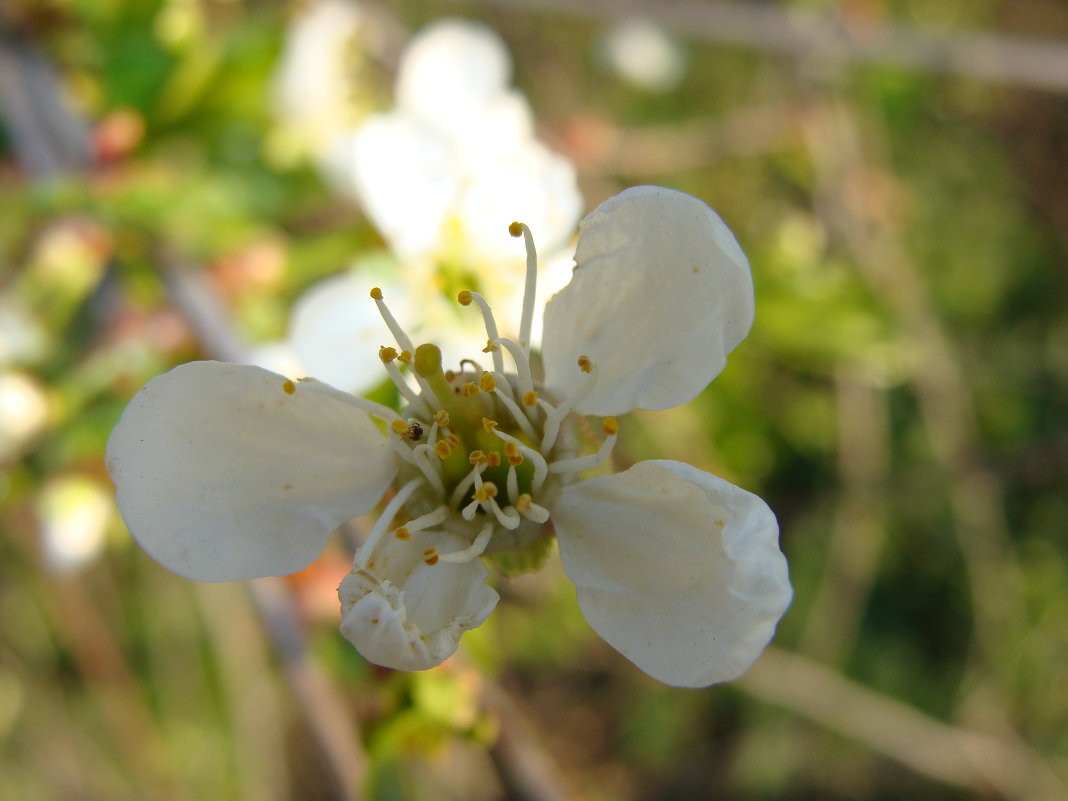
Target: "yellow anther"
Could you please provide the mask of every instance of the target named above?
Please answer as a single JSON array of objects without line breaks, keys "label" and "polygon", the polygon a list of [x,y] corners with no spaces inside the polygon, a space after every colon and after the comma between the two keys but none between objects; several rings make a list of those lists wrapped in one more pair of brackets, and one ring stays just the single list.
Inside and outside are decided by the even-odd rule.
[{"label": "yellow anther", "polygon": [[594,367],[594,363],[590,360],[588,356],[582,355],[577,360],[578,365],[583,373],[591,373]]},{"label": "yellow anther", "polygon": [[468,458],[469,463],[473,465],[482,464],[487,461],[486,455],[481,449],[477,449],[470,452]]},{"label": "yellow anther", "polygon": [[490,353],[499,350],[499,345],[495,344],[492,339],[487,339],[487,345],[482,350],[483,353]]},{"label": "yellow anther", "polygon": [[402,526],[397,528],[394,532],[395,537],[399,540],[408,540],[411,538],[411,534],[409,530],[406,526]]},{"label": "yellow anther", "polygon": [[523,404],[528,407],[534,407],[537,403],[538,395],[536,391],[531,390],[524,393],[522,400]]},{"label": "yellow anther", "polygon": [[448,412],[443,409],[437,411],[434,416],[434,420],[438,423],[439,426],[446,427],[449,425],[450,418]]},{"label": "yellow anther", "polygon": [[603,430],[606,435],[614,435],[618,434],[619,426],[617,419],[614,417],[606,417],[603,421]]},{"label": "yellow anther", "polygon": [[516,509],[522,514],[527,513],[530,509],[533,502],[532,496],[528,493],[522,493],[516,500],[515,505]]},{"label": "yellow anther", "polygon": [[408,365],[411,363],[412,355],[410,351],[406,350],[402,350],[398,355],[397,360],[403,364]]},{"label": "yellow anther", "polygon": [[487,463],[489,467],[496,467],[500,465],[501,461],[501,457],[499,452],[493,451],[487,455]]},{"label": "yellow anther", "polygon": [[472,397],[480,393],[480,389],[478,385],[472,382],[465,382],[461,388],[461,395],[465,397]]},{"label": "yellow anther", "polygon": [[460,441],[459,437],[454,434],[450,434],[446,436],[445,440],[452,448],[456,448],[460,446]]},{"label": "yellow anther", "polygon": [[473,301],[473,295],[471,291],[466,289],[458,292],[457,300],[461,305],[466,306],[470,305]]},{"label": "yellow anther", "polygon": [[484,392],[492,392],[496,387],[496,381],[493,375],[489,371],[484,371],[479,382],[480,389]]},{"label": "yellow anther", "polygon": [[449,457],[454,447],[446,440],[439,440],[434,446],[434,452],[439,458],[443,460]]},{"label": "yellow anther", "polygon": [[524,458],[515,442],[506,442],[505,447],[505,455],[510,465],[514,466],[518,466],[523,463]]},{"label": "yellow anther", "polygon": [[390,427],[392,432],[399,435],[407,435],[409,430],[409,425],[403,421],[398,419],[396,419],[391,422]]},{"label": "yellow anther", "polygon": [[498,422],[488,418],[482,418],[482,422],[484,430],[488,433],[493,433],[494,429],[498,427],[499,423]]},{"label": "yellow anther", "polygon": [[398,352],[394,347],[384,346],[379,349],[379,356],[382,362],[387,364],[393,362],[398,356]]},{"label": "yellow anther", "polygon": [[423,550],[423,562],[429,566],[435,565],[439,560],[439,556],[434,546],[430,546]]},{"label": "yellow anther", "polygon": [[373,287],[370,291],[370,298],[377,300],[383,300],[383,295],[382,290],[378,287]]},{"label": "yellow anther", "polygon": [[514,221],[509,225],[508,230],[511,236],[518,237],[522,235],[522,225],[519,221]]},{"label": "yellow anther", "polygon": [[291,395],[295,393],[296,387],[293,381],[287,380],[283,383],[282,387],[285,393]]},{"label": "yellow anther", "polygon": [[492,482],[486,482],[477,490],[473,494],[473,498],[481,503],[485,503],[497,496],[498,492],[496,485]]}]

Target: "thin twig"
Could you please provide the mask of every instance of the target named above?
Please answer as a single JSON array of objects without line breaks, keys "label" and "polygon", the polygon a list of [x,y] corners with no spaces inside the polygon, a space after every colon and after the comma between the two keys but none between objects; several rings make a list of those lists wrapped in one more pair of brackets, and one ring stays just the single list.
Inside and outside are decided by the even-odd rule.
[{"label": "thin twig", "polygon": [[859,742],[921,774],[945,783],[986,792],[992,789],[1007,798],[1023,801],[1055,801],[1068,797],[1068,787],[1029,746],[947,725],[910,707],[846,679],[836,671],[807,659],[772,647],[757,662],[735,685],[755,697],[782,707]]},{"label": "thin twig", "polygon": [[620,2],[613,0],[480,0],[486,4],[537,11],[549,11],[598,20],[640,15],[693,40],[743,45],[776,52],[845,63],[871,63],[896,65],[1060,92],[1068,91],[1068,46],[1060,42],[1016,36],[975,33],[935,33],[887,23],[799,11],[774,5],[706,0],[676,0],[662,3]]}]

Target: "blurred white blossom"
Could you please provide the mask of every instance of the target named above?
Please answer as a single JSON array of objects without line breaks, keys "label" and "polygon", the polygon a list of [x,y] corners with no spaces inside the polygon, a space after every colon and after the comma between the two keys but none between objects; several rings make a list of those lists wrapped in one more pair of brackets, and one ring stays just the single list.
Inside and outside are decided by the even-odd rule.
[{"label": "blurred white blossom", "polygon": [[280,64],[276,72],[272,107],[281,128],[273,143],[276,151],[282,150],[288,155],[307,155],[318,158],[327,151],[337,137],[349,129],[373,107],[373,98],[360,96],[370,55],[379,52],[383,45],[383,33],[377,19],[358,3],[351,0],[318,0],[301,5],[287,32]]},{"label": "blurred white blossom", "polygon": [[0,370],[0,463],[17,457],[26,445],[32,441],[43,429],[47,420],[47,400],[43,386],[29,374],[16,369]]},{"label": "blurred white blossom", "polygon": [[61,476],[50,479],[41,490],[36,500],[41,542],[46,564],[55,573],[67,573],[77,571],[99,555],[104,545],[106,532],[115,510],[111,492],[99,482],[84,476]]},{"label": "blurred white blossom", "polygon": [[659,26],[647,19],[639,17],[627,17],[614,22],[606,32],[601,42],[601,54],[608,68],[625,81],[640,88],[652,91],[666,91],[677,85],[683,76],[685,69],[685,60],[680,44]]},{"label": "blurred white blossom", "polygon": [[[418,311],[417,317],[443,341],[447,358],[453,351],[449,342],[468,337],[478,329],[469,316],[458,314],[452,299],[457,289],[468,285],[496,299],[495,312],[505,335],[517,334],[526,262],[508,234],[509,223],[519,219],[539,237],[541,269],[539,280],[544,298],[566,285],[572,261],[567,249],[583,207],[573,164],[536,139],[530,105],[511,85],[511,60],[504,42],[489,28],[479,23],[450,19],[435,22],[413,39],[403,56],[396,81],[394,109],[369,115],[336,139],[325,161],[330,180],[340,191],[358,201],[389,244],[401,282],[381,272],[368,277],[361,264],[354,265],[353,274],[331,277],[312,287],[296,304],[288,337],[289,353],[305,370],[351,392],[366,391],[377,375],[359,363],[369,351],[356,347],[379,322],[362,301],[371,285],[390,285],[391,303]],[[532,334],[541,332],[538,320]],[[268,367],[280,363],[258,361]]]}]

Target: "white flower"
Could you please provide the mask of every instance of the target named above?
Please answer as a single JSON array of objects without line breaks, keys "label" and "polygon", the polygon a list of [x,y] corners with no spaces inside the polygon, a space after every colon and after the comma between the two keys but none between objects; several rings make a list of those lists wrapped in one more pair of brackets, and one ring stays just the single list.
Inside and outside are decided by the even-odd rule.
[{"label": "white flower", "polygon": [[625,17],[614,22],[606,32],[601,42],[601,53],[608,67],[625,81],[639,88],[651,91],[663,92],[674,88],[681,80],[685,71],[685,57],[678,43],[662,28],[650,20],[640,17]]},{"label": "white flower", "polygon": [[378,23],[368,11],[350,0],[315,0],[303,5],[289,26],[273,89],[273,109],[282,129],[282,138],[290,140],[284,144],[299,153],[307,152],[317,157],[369,110],[361,107],[358,88],[369,57],[365,51],[381,49]]},{"label": "white flower", "polygon": [[[469,361],[446,373],[435,345],[414,346],[376,290],[371,293],[398,345],[380,349],[380,359],[405,400],[400,414],[310,379],[294,382],[257,367],[205,362],[183,365],[152,381],[132,400],[109,441],[108,460],[123,515],[141,546],[167,567],[194,579],[217,581],[291,572],[311,562],[343,519],[370,511],[390,485],[386,504],[340,587],[343,633],[370,661],[400,669],[431,668],[453,653],[463,632],[480,624],[499,600],[483,562],[536,555],[555,532],[565,570],[576,585],[581,610],[598,633],[649,675],[675,686],[701,686],[738,677],[762,651],[792,597],[774,515],[758,497],[688,465],[670,461],[641,462],[622,473],[575,481],[577,474],[605,463],[619,433],[614,417],[603,419],[604,440],[595,454],[577,455],[579,416],[665,408],[690,401],[720,370],[753,321],[753,298],[748,263],[728,229],[711,209],[688,195],[657,187],[636,187],[606,201],[581,223],[574,278],[546,307],[542,356],[545,380],[538,380],[525,339],[532,325],[534,262],[530,230],[517,224],[532,258],[519,342],[498,336],[492,312],[480,294],[463,292],[459,302],[481,310],[488,331],[487,369]],[[388,422],[382,434],[368,413]]]},{"label": "white flower", "polygon": [[514,285],[522,285],[525,265],[507,234],[508,223],[519,218],[538,231],[543,260],[548,262],[568,244],[583,206],[572,164],[535,139],[531,109],[525,98],[510,85],[511,62],[501,37],[483,24],[449,18],[434,23],[414,38],[405,52],[397,75],[395,109],[370,115],[338,142],[329,161],[334,182],[359,202],[408,270],[425,269],[426,283],[442,282],[441,272],[474,273],[481,291],[494,298],[507,321],[522,303]]},{"label": "white flower", "polygon": [[[572,164],[535,139],[531,111],[525,98],[509,86],[511,67],[509,53],[499,36],[481,23],[445,19],[429,26],[411,41],[403,56],[396,81],[396,107],[387,112],[367,115],[343,128],[332,123],[333,138],[325,145],[324,168],[333,184],[359,202],[381,232],[406,273],[405,283],[391,281],[375,270],[393,305],[418,310],[422,327],[434,331],[447,359],[465,355],[454,346],[477,332],[478,320],[457,312],[452,296],[457,286],[469,286],[494,299],[496,318],[504,336],[518,335],[527,260],[506,232],[510,220],[523,219],[538,233],[542,267],[539,282],[551,294],[568,283],[571,261],[566,249],[583,206]],[[258,351],[254,362],[269,368],[296,361],[305,371],[349,392],[365,392],[380,382],[380,370],[352,369],[376,358],[372,349],[355,347],[381,324],[375,309],[357,301],[366,299],[365,265],[355,265],[351,271],[319,281],[296,304],[286,342]],[[286,56],[281,93],[297,118],[307,121],[327,116],[340,76],[326,66],[339,64],[338,46],[351,27],[370,24],[365,13],[333,0],[322,0],[294,31]],[[314,91],[300,92],[310,70],[323,71],[324,78]],[[540,320],[534,320],[532,335],[540,332]]]}]

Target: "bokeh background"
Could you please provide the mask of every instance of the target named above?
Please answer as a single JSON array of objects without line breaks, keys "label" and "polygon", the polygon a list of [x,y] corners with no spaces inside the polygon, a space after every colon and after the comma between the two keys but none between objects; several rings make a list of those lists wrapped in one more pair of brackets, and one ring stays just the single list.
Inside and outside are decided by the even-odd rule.
[{"label": "bokeh background", "polygon": [[586,211],[629,184],[658,183],[701,196],[727,220],[753,262],[757,323],[722,375],[691,405],[626,420],[617,465],[648,457],[686,460],[761,494],[777,513],[797,595],[770,649],[742,680],[694,692],[659,686],[610,649],[584,623],[559,567],[501,583],[502,605],[444,667],[412,676],[371,667],[337,634],[336,586],[351,556],[343,537],[301,575],[246,584],[197,585],[161,569],[133,544],[116,512],[102,458],[108,434],[129,398],[146,380],[178,363],[284,339],[291,305],[306,287],[388,247],[364,213],[322,170],[311,134],[278,107],[279,72],[288,35],[314,4],[242,0],[5,0],[0,3],[0,799],[403,799],[653,801],[672,799],[1068,799],[1068,7],[1056,0],[812,0],[805,2],[359,2],[366,22],[339,50],[343,121],[386,107],[406,40],[444,14],[488,22],[513,52],[515,86],[529,98],[540,139],[575,165]]}]

